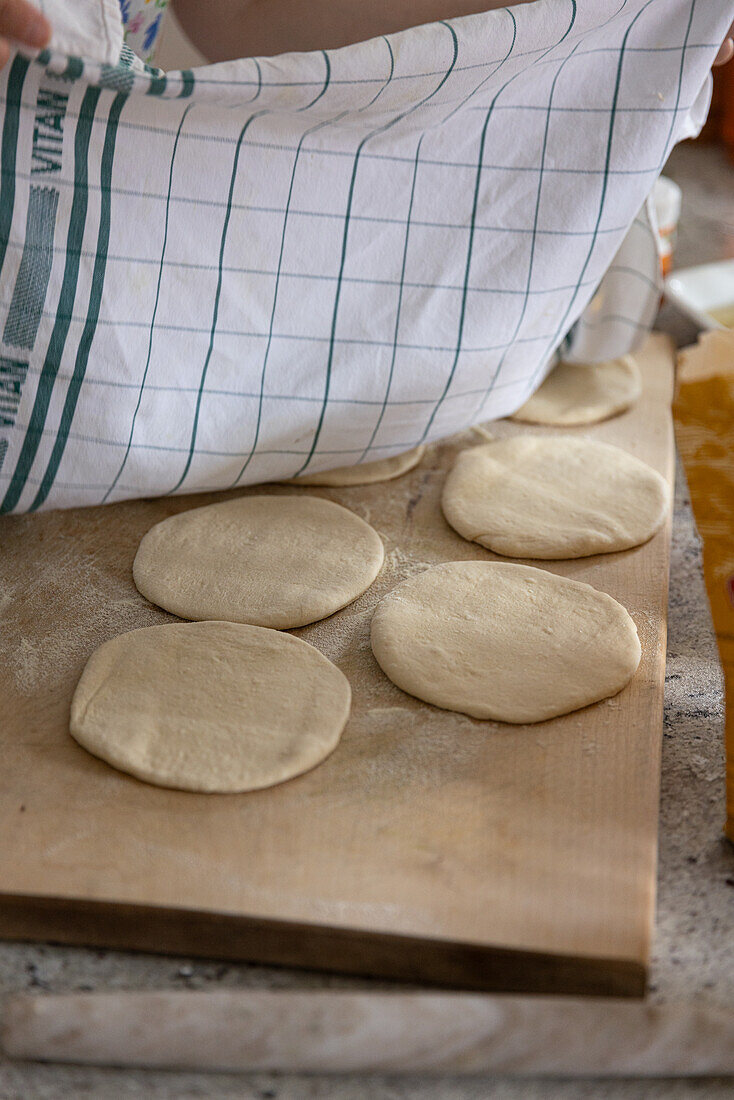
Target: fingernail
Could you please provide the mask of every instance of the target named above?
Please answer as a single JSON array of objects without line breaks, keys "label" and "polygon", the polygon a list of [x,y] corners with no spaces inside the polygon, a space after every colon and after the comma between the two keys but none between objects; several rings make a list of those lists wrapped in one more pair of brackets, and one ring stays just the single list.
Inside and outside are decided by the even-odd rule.
[{"label": "fingernail", "polygon": [[51,30],[49,23],[42,14],[37,13],[30,18],[26,27],[24,38],[24,42],[28,45],[34,47],[41,48],[45,46],[50,38]]}]

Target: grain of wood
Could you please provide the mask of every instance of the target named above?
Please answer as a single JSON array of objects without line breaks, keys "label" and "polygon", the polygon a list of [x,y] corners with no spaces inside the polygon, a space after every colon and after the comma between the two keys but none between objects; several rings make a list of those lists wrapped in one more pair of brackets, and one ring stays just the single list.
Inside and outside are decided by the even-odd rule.
[{"label": "grain of wood", "polygon": [[[472,431],[432,448],[419,468],[394,483],[311,492],[351,507],[383,535],[387,563],[371,590],[330,619],[296,631],[342,668],[353,686],[353,712],[338,751],[318,770],[271,790],[239,796],[205,796],[153,789],[88,756],[68,735],[69,701],[86,660],[99,644],[124,630],[174,620],[136,594],[130,569],[139,540],[152,525],[169,515],[234,494],[182,497],[4,519],[0,524],[3,627],[0,644],[0,685],[6,717],[2,725],[3,798],[0,802],[0,935],[249,958],[493,989],[640,994],[644,988],[653,912],[670,524],[650,542],[632,551],[542,566],[601,588],[626,606],[639,626],[643,660],[631,684],[618,697],[562,718],[529,727],[507,727],[432,708],[402,693],[383,676],[369,651],[369,621],[379,598],[412,573],[443,560],[493,560],[493,554],[460,538],[444,522],[438,505],[445,473],[458,450],[478,442]],[[666,338],[654,337],[639,357],[645,388],[638,406],[610,422],[573,431],[624,447],[672,480],[672,355]],[[497,438],[523,431],[557,432],[502,422],[491,426]]]},{"label": "grain of wood", "polygon": [[4,1012],[3,1045],[7,1054],[14,1058],[87,1064],[246,1072],[484,1074],[557,1077],[684,1076],[734,1075],[734,1018],[729,1010],[710,1005],[649,1006],[630,1002],[452,994],[411,994],[278,991],[162,992],[120,992],[61,995],[17,995],[9,999]]}]

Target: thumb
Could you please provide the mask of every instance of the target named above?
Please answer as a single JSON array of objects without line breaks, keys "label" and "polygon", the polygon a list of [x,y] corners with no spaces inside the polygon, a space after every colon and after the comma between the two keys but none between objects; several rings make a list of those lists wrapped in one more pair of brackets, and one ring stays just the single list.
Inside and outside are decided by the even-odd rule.
[{"label": "thumb", "polygon": [[22,45],[38,49],[44,47],[49,41],[52,31],[51,25],[43,14],[26,0],[0,0],[0,36]]}]

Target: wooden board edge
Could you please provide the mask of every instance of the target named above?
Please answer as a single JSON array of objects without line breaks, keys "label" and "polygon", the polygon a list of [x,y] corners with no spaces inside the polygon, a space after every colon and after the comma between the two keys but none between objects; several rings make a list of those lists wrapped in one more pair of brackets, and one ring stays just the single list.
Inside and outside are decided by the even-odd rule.
[{"label": "wooden board edge", "polygon": [[352,974],[485,992],[562,994],[566,995],[641,998],[646,992],[647,967],[637,959],[566,956],[450,941],[244,917],[215,911],[187,910],[143,905],[0,893],[0,937],[9,941],[35,941],[252,962]]},{"label": "wooden board edge", "polygon": [[666,426],[669,444],[666,469],[663,473],[670,490],[670,504],[665,522],[662,528],[664,576],[662,598],[665,614],[661,622],[660,645],[660,670],[662,689],[657,704],[655,751],[655,786],[654,797],[658,812],[655,828],[652,861],[653,865],[648,917],[642,953],[642,964],[648,973],[654,946],[658,891],[659,845],[660,841],[659,830],[660,825],[659,810],[662,785],[662,761],[665,713],[665,700],[670,586],[677,479],[677,446],[675,436],[673,413],[673,402],[676,385],[676,344],[669,334],[653,330],[642,350],[652,350],[654,354],[666,354],[670,362],[670,373],[666,404]]}]

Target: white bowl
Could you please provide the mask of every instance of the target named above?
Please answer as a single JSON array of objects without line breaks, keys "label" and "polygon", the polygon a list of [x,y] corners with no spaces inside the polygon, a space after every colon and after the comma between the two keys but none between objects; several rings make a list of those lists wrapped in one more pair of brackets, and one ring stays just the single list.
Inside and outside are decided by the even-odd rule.
[{"label": "white bowl", "polygon": [[727,307],[734,309],[734,259],[677,270],[665,280],[665,297],[704,329],[722,329],[727,327],[711,315],[711,311]]}]

